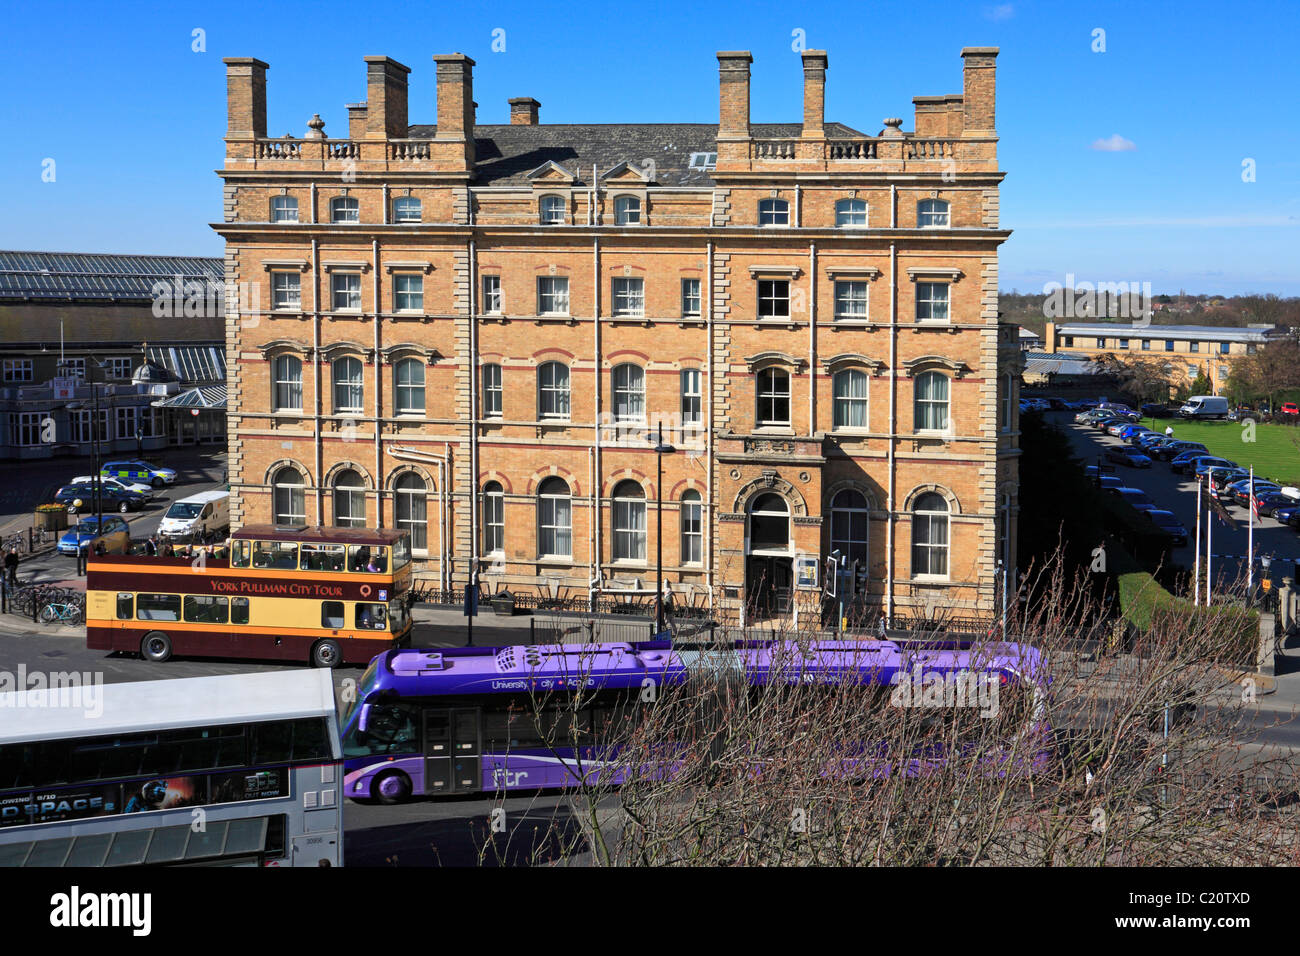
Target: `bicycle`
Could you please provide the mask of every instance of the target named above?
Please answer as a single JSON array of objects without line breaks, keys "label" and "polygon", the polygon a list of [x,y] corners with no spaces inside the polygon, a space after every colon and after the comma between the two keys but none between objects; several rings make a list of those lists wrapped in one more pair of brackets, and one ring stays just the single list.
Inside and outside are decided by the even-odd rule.
[{"label": "bicycle", "polygon": [[42,623],[49,624],[57,622],[69,624],[76,627],[84,622],[84,609],[82,605],[76,602],[68,603],[48,603],[42,609],[39,616]]}]

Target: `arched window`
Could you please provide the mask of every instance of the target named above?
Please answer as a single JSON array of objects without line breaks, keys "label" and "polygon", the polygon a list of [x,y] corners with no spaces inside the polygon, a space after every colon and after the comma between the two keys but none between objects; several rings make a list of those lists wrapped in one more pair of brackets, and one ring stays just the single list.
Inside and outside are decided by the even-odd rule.
[{"label": "arched window", "polygon": [[273,364],[273,396],[272,407],[273,411],[301,411],[303,406],[302,363],[299,358],[289,355],[282,355],[275,358]]},{"label": "arched window", "polygon": [[298,201],[295,197],[284,195],[271,197],[271,222],[298,222]]},{"label": "arched window", "polygon": [[867,204],[865,200],[859,199],[844,199],[836,202],[835,206],[836,218],[836,226],[840,228],[864,227],[868,226],[867,217]]},{"label": "arched window", "polygon": [[950,224],[950,209],[948,201],[936,199],[928,199],[918,202],[918,227],[923,228],[948,228]]},{"label": "arched window", "polygon": [[333,362],[332,368],[335,414],[360,414],[363,409],[363,375],[361,359],[354,357],[344,357]]},{"label": "arched window", "polygon": [[759,200],[759,226],[789,226],[789,206],[788,201],[781,199],[770,199]]},{"label": "arched window", "polygon": [[646,503],[644,491],[636,481],[626,480],[616,485],[613,492],[613,560],[645,561],[646,557]]},{"label": "arched window", "polygon": [[345,469],[337,474],[333,482],[334,525],[341,527],[366,527],[365,486],[359,473],[352,469]]},{"label": "arched window", "polygon": [[869,511],[866,497],[861,492],[851,489],[845,489],[838,492],[831,501],[831,520],[830,547],[833,552],[837,550],[850,562],[857,560],[860,566],[865,566],[868,556],[868,531]]},{"label": "arched window", "polygon": [[948,576],[949,526],[949,505],[942,495],[932,492],[927,492],[918,497],[913,507],[912,530],[912,576]]},{"label": "arched window", "polygon": [[833,377],[833,429],[866,429],[868,425],[868,377],[865,372],[855,369],[847,369],[836,373]]},{"label": "arched window", "polygon": [[538,548],[540,557],[553,557],[572,558],[572,516],[570,492],[568,485],[563,479],[553,476],[544,480],[538,487]]},{"label": "arched window", "polygon": [[570,376],[568,367],[559,362],[546,362],[538,367],[538,407],[539,417],[543,419],[568,419],[570,415]]},{"label": "arched window", "polygon": [[700,494],[694,490],[687,490],[682,494],[680,519],[681,527],[681,564],[698,564],[703,562],[703,536],[702,503]]},{"label": "arched window", "polygon": [[551,195],[541,197],[539,201],[539,215],[541,224],[563,224],[565,220],[564,197]]},{"label": "arched window", "polygon": [[400,197],[393,200],[393,208],[394,222],[400,223],[421,222],[422,204],[420,198],[410,197]]},{"label": "arched window", "polygon": [[644,370],[636,365],[628,363],[616,366],[612,371],[613,403],[614,420],[621,422],[627,421],[636,422],[645,421],[645,391]]},{"label": "arched window", "polygon": [[615,225],[624,225],[639,224],[641,220],[641,203],[639,198],[632,196],[619,196],[614,199]]},{"label": "arched window", "polygon": [[286,466],[277,470],[272,478],[273,494],[273,520],[275,524],[286,525],[306,525],[305,480],[301,472],[291,466]]},{"label": "arched window", "polygon": [[359,222],[359,200],[353,197],[335,197],[330,202],[331,223],[352,223]]},{"label": "arched window", "polygon": [[425,482],[418,474],[407,472],[399,476],[394,485],[396,522],[399,529],[406,530],[410,533],[411,546],[413,550],[427,551],[428,542],[427,527],[427,487]]},{"label": "arched window", "polygon": [[485,485],[483,491],[483,550],[485,554],[504,554],[504,491],[500,482],[492,481]]},{"label": "arched window", "polygon": [[426,412],[425,389],[425,362],[415,358],[406,358],[398,361],[395,366],[395,378],[396,388],[395,405],[397,414],[413,414],[422,415]]},{"label": "arched window", "polygon": [[789,524],[789,508],[784,498],[774,493],[766,493],[758,496],[750,506],[749,525],[749,552],[772,551],[788,552],[790,543]]},{"label": "arched window", "polygon": [[788,426],[790,422],[790,376],[786,370],[778,368],[767,368],[759,371],[757,378],[757,425],[762,426]]},{"label": "arched window", "polygon": [[914,428],[918,431],[924,430],[941,431],[948,429],[949,415],[949,378],[936,370],[916,375],[914,382]]}]

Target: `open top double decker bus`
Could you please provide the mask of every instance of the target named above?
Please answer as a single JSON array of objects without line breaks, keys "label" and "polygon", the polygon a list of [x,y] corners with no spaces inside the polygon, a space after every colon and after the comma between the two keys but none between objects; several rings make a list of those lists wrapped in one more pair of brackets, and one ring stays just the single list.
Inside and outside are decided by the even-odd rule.
[{"label": "open top double decker bus", "polygon": [[287,671],[102,685],[60,681],[61,687],[0,693],[0,828],[0,866],[85,867],[137,865],[341,865],[343,848],[341,755],[332,683],[329,671],[297,669]]},{"label": "open top double decker bus", "polygon": [[400,530],[255,525],[242,528],[231,537],[228,557],[98,556],[88,562],[86,616],[88,649],[136,652],[159,663],[175,655],[305,661],[321,667],[366,663],[376,654],[409,643],[411,628],[407,602],[411,581],[410,533]]},{"label": "open top double decker bus", "polygon": [[[392,803],[414,796],[571,786],[579,781],[576,767],[601,767],[607,754],[598,737],[637,717],[639,696],[647,687],[680,684],[695,675],[709,674],[748,685],[752,689],[799,685],[856,685],[887,699],[899,681],[976,675],[1031,703],[1015,733],[1046,739],[1046,682],[1039,653],[1032,647],[1007,643],[981,644],[930,641],[914,646],[892,641],[816,641],[804,648],[789,640],[742,642],[723,648],[685,649],[666,641],[392,651],[373,660],[342,720],[346,797]],[[581,694],[581,707],[570,707],[572,694]]]}]

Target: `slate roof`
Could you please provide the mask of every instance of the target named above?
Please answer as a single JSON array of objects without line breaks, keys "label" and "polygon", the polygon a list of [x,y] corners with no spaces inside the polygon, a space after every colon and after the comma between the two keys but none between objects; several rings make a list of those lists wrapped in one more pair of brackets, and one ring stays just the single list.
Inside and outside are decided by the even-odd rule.
[{"label": "slate roof", "polygon": [[[589,185],[593,163],[601,174],[625,161],[641,165],[648,159],[655,162],[655,182],[661,185],[709,187],[714,183],[710,171],[689,169],[691,153],[716,152],[717,124],[562,124],[508,125],[476,125],[476,185],[528,185],[527,174],[550,160],[576,175],[580,184]],[[754,138],[799,137],[802,127],[796,124],[750,124]],[[843,124],[826,122],[825,133],[830,138],[862,137],[866,135]],[[430,139],[436,134],[436,125],[411,125],[407,135],[413,139]]]},{"label": "slate roof", "polygon": [[171,282],[178,273],[185,280],[213,280],[224,290],[223,261],[217,258],[134,255],[0,251],[0,298],[66,299],[151,302],[151,286],[160,279]]}]

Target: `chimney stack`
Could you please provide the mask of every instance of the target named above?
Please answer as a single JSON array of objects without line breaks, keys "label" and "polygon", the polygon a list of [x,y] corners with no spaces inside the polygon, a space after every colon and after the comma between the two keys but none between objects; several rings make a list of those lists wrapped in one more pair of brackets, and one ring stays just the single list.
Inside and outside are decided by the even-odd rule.
[{"label": "chimney stack", "polygon": [[734,138],[750,138],[750,99],[749,95],[751,55],[749,51],[721,51],[716,54],[719,62],[720,104],[719,139]]},{"label": "chimney stack", "polygon": [[227,96],[228,124],[227,139],[267,138],[266,85],[265,71],[270,68],[267,63],[252,57],[230,57],[223,60],[227,68]]},{"label": "chimney stack", "polygon": [[823,50],[806,50],[802,54],[804,77],[803,100],[803,118],[802,137],[807,138],[824,138],[824,112],[825,78],[828,61],[827,53]]},{"label": "chimney stack", "polygon": [[961,52],[964,62],[963,91],[963,121],[965,133],[980,132],[993,132],[995,128],[995,68],[999,47],[966,47]]},{"label": "chimney stack", "polygon": [[435,139],[446,144],[456,143],[463,148],[463,157],[456,166],[468,170],[474,165],[474,105],[472,85],[472,70],[476,62],[462,53],[432,56],[436,64],[437,106],[436,112],[437,124]]},{"label": "chimney stack", "polygon": [[527,96],[509,99],[510,111],[510,124],[534,126],[539,124],[539,114],[540,102]]},{"label": "chimney stack", "polygon": [[364,139],[366,134],[368,103],[359,103],[347,104],[348,116],[348,138],[352,140]]},{"label": "chimney stack", "polygon": [[389,57],[381,56],[367,56],[363,58],[367,65],[367,107],[366,138],[373,139],[406,138],[408,134],[408,76],[410,68]]}]

